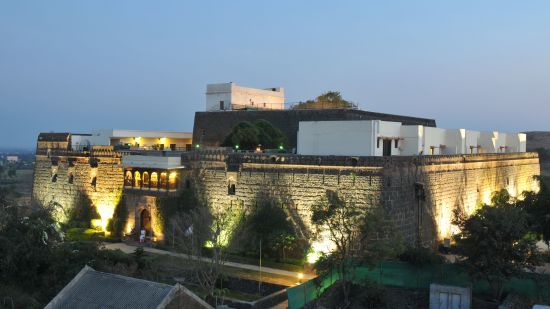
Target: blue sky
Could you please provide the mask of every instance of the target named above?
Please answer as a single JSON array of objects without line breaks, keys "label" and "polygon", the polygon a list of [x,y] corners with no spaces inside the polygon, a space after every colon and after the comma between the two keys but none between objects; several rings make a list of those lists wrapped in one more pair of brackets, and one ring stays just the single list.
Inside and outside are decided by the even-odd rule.
[{"label": "blue sky", "polygon": [[204,91],[207,83],[234,81],[243,85],[258,87],[284,86],[288,102],[310,99],[327,90],[337,90],[365,110],[435,118],[441,127],[507,131],[550,130],[550,1],[179,1],[18,1],[0,1],[0,147],[33,147],[38,133],[52,131],[87,132],[94,128],[118,128],[192,131],[194,111],[204,110]]}]

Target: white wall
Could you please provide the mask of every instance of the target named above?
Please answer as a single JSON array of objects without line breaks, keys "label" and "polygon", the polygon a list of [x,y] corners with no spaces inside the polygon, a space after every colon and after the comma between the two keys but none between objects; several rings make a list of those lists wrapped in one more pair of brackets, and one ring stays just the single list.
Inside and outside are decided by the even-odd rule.
[{"label": "white wall", "polygon": [[263,109],[284,109],[284,104],[285,100],[284,95],[284,89],[280,87],[274,88],[261,89],[239,86],[235,83],[225,83],[223,84],[211,84],[207,85],[206,100],[206,111],[220,111],[220,101],[224,101],[224,110],[230,110],[233,104],[241,108],[245,107]]},{"label": "white wall", "polygon": [[423,150],[423,146],[424,126],[418,125],[402,125],[401,128],[401,133],[402,141],[400,141],[400,145],[401,155],[419,155]]},{"label": "white wall", "polygon": [[[471,145],[473,154],[484,153],[525,152],[526,134],[511,134],[496,132],[481,132],[462,129],[447,129],[419,126],[405,126],[400,123],[375,120],[356,120],[352,121],[334,121],[300,122],[298,134],[298,153],[306,155],[334,155],[357,156],[383,156],[383,140],[391,140],[391,155],[442,155],[469,154]],[[397,139],[399,147],[394,147]]]},{"label": "white wall", "polygon": [[300,122],[297,139],[297,153],[304,155],[329,155],[362,156],[374,156],[375,141],[373,139],[375,129],[373,121],[315,121],[313,122]]},{"label": "white wall", "polygon": [[480,143],[481,132],[478,131],[466,130],[465,139],[465,144],[464,149],[465,149],[464,153],[466,154],[470,154],[470,153],[474,154],[478,153],[479,148],[477,148]]}]

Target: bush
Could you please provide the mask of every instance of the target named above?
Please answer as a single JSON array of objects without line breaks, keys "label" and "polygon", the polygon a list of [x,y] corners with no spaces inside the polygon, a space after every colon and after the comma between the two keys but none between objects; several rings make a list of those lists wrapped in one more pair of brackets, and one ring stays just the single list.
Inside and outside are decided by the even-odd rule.
[{"label": "bush", "polygon": [[399,260],[409,263],[415,266],[420,267],[431,265],[436,265],[444,263],[445,259],[443,257],[436,254],[431,250],[427,248],[408,247],[399,257]]}]

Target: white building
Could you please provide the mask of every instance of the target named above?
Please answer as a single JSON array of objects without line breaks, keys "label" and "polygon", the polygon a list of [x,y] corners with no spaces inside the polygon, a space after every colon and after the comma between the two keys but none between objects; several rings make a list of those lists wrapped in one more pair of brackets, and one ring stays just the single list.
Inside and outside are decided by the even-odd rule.
[{"label": "white building", "polygon": [[94,130],[89,138],[92,145],[105,145],[127,147],[131,149],[143,149],[147,150],[151,149],[160,150],[185,150],[188,145],[192,145],[192,133],[186,132],[151,131],[136,130],[103,129],[104,130]]},{"label": "white building", "polygon": [[356,156],[425,155],[443,155],[489,153],[503,153],[526,152],[526,134],[509,134],[497,132],[481,132],[462,129],[446,129],[416,125],[403,125],[398,122],[391,122],[376,120],[359,120],[355,121],[323,121],[299,122],[297,153],[304,155],[333,155]]},{"label": "white building", "polygon": [[19,162],[19,157],[15,155],[10,155],[6,156],[6,161],[10,163],[15,163]]},{"label": "white building", "polygon": [[206,111],[238,110],[247,109],[276,109],[280,110],[284,109],[285,98],[284,97],[284,89],[280,87],[261,89],[239,86],[235,83],[231,82],[230,83],[214,84],[208,84],[206,94]]}]

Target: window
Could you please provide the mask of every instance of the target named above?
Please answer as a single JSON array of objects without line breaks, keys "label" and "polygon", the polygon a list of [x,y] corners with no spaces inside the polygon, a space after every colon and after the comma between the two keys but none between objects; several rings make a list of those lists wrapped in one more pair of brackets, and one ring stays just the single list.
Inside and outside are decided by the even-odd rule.
[{"label": "window", "polygon": [[235,195],[236,193],[236,188],[235,184],[231,184],[229,185],[228,186],[228,195]]},{"label": "window", "polygon": [[219,101],[219,109],[221,110],[225,110],[225,106],[224,101]]},{"label": "window", "polygon": [[150,182],[150,187],[156,189],[158,188],[158,174],[156,172],[152,172],[154,173],[151,173]]},{"label": "window", "polygon": [[430,150],[429,155],[434,155],[435,153],[435,147],[434,146],[430,146]]},{"label": "window", "polygon": [[134,174],[134,187],[140,188],[142,183],[141,180],[141,176],[139,171],[136,171]]},{"label": "window", "polygon": [[176,149],[176,144],[170,144],[170,149],[173,151],[177,150]]},{"label": "window", "polygon": [[144,187],[148,188],[149,186],[149,173],[147,172],[143,172],[143,187]]},{"label": "window", "polygon": [[57,173],[56,173],[52,175],[51,181],[53,182],[57,182]]},{"label": "window", "polygon": [[395,139],[395,148],[398,148],[399,146],[399,139]]},{"label": "window", "polygon": [[128,170],[127,172],[126,170],[125,179],[125,186],[127,186],[131,187],[133,183],[133,181],[132,172]]},{"label": "window", "polygon": [[375,147],[380,148],[380,142],[381,138],[377,138],[377,146]]},{"label": "window", "polygon": [[74,176],[73,173],[69,173],[68,178],[68,182],[69,184],[73,184],[74,180]]},{"label": "window", "polygon": [[177,174],[176,172],[172,172],[169,174],[169,178],[168,182],[169,186],[169,190],[176,190],[177,182]]},{"label": "window", "polygon": [[160,175],[160,188],[163,189],[167,189],[167,174],[166,172],[162,172]]},{"label": "window", "polygon": [[96,189],[97,179],[98,178],[94,176],[91,181],[91,185],[95,192]]}]

